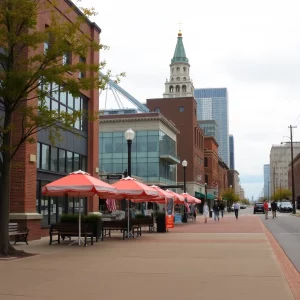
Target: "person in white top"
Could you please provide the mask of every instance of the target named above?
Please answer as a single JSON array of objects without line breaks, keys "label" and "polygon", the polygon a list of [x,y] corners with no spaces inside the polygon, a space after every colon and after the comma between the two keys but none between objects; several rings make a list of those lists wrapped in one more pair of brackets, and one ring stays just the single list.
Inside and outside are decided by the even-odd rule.
[{"label": "person in white top", "polygon": [[205,219],[204,223],[207,223],[207,218],[209,215],[209,208],[206,202],[205,202],[203,206],[203,211],[204,221]]},{"label": "person in white top", "polygon": [[234,206],[234,210],[236,219],[238,219],[238,215],[240,207],[239,203],[235,203]]}]

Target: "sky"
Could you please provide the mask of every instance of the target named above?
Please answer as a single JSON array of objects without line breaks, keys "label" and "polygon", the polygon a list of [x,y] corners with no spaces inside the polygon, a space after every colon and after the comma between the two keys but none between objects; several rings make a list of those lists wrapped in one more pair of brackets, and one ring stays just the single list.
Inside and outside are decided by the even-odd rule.
[{"label": "sky", "polygon": [[[101,43],[110,46],[109,50],[101,52],[100,58],[106,62],[113,75],[126,71],[126,76],[119,85],[144,104],[148,98],[160,98],[164,91],[164,82],[169,76],[169,65],[175,49],[180,21],[184,45],[190,64],[190,75],[196,88],[216,87],[227,87],[229,98],[229,132],[235,136],[235,168],[239,172],[242,186],[245,190],[246,197],[255,199],[261,195],[263,187],[263,165],[268,164],[271,145],[289,140],[289,125],[299,126],[294,131],[294,140],[300,141],[300,30],[300,20],[298,14],[300,6],[297,1],[257,0],[246,1],[236,0],[213,0],[157,1],[118,0],[110,1],[82,0],[80,6],[94,7],[98,13],[93,19],[102,29]],[[116,107],[114,103],[108,103],[107,108]],[[104,108],[103,100],[99,107]]]}]

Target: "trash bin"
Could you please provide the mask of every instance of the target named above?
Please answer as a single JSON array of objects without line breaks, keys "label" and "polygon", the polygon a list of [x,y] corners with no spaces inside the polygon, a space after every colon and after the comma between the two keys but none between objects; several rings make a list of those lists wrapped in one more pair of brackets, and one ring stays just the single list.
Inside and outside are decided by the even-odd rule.
[{"label": "trash bin", "polygon": [[209,212],[209,217],[212,218],[213,211],[211,209]]}]

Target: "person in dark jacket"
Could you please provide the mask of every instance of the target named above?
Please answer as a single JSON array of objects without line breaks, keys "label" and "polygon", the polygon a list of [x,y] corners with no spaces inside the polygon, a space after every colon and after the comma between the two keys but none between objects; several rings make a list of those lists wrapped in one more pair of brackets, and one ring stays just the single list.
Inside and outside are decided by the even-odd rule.
[{"label": "person in dark jacket", "polygon": [[276,202],[275,201],[274,199],[272,203],[271,202],[271,207],[273,219],[277,217],[276,214],[277,209],[278,207]]},{"label": "person in dark jacket", "polygon": [[221,214],[222,219],[224,215],[224,211],[225,207],[223,202],[221,202],[219,206]]},{"label": "person in dark jacket", "polygon": [[214,217],[214,221],[216,221],[218,219],[219,222],[219,207],[216,202],[215,202],[213,206]]}]

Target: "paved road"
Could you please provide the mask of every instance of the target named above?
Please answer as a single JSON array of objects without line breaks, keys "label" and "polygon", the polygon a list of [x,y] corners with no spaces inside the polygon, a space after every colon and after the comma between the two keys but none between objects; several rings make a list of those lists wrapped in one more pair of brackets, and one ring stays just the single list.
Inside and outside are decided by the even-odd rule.
[{"label": "paved road", "polygon": [[267,220],[264,219],[264,215],[260,217],[266,226],[273,235],[291,261],[294,265],[296,269],[300,272],[300,217],[293,216],[288,213],[281,213],[283,214],[278,214],[276,219],[272,219],[272,217]]}]

